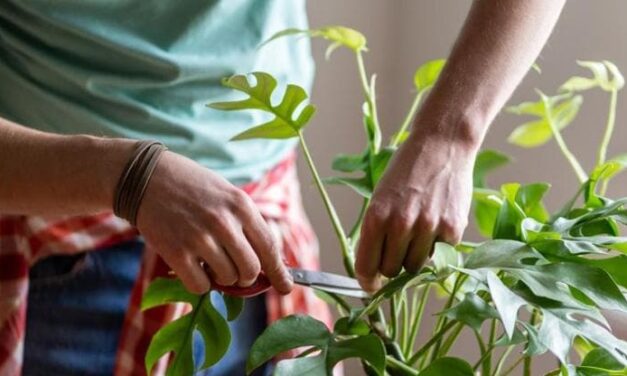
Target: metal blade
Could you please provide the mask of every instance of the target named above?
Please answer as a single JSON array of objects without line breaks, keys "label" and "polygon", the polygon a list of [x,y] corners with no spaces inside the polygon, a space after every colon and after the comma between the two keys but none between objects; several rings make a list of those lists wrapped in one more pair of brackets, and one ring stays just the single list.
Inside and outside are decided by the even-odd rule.
[{"label": "metal blade", "polygon": [[366,292],[362,290],[357,280],[352,278],[336,274],[295,268],[289,268],[295,283],[313,287],[318,289],[343,295],[361,298],[365,298],[369,296]]}]

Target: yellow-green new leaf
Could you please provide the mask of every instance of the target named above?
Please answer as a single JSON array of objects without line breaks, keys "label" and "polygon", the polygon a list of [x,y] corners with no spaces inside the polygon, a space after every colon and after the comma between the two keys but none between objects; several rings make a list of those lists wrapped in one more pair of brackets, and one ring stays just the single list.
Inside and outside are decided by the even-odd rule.
[{"label": "yellow-green new leaf", "polygon": [[223,80],[223,85],[249,95],[246,99],[235,101],[212,103],[207,106],[215,109],[227,111],[248,110],[258,110],[274,115],[273,119],[265,123],[249,129],[233,137],[232,140],[241,140],[261,138],[272,139],[282,139],[296,137],[298,133],[310,120],[315,112],[315,107],[309,103],[305,105],[297,116],[296,112],[307,99],[308,95],[301,86],[288,84],[279,104],[275,106],[272,102],[272,96],[277,86],[277,80],[271,75],[264,72],[252,72],[256,82],[253,86],[246,75],[236,75]]},{"label": "yellow-green new leaf", "polygon": [[422,91],[434,85],[438,78],[446,62],[446,59],[435,59],[427,62],[420,66],[415,73],[414,78],[414,82],[415,86],[418,91]]},{"label": "yellow-green new leaf", "polygon": [[364,35],[358,31],[354,29],[342,26],[325,26],[317,29],[298,29],[292,28],[283,30],[276,33],[260,45],[263,46],[270,42],[282,37],[296,35],[301,35],[311,37],[320,37],[333,43],[326,49],[325,57],[329,59],[333,51],[342,46],[348,48],[356,53],[362,51],[367,51],[367,41]]},{"label": "yellow-green new leaf", "polygon": [[[547,109],[542,101],[534,103],[524,103],[524,107],[518,106],[518,110],[525,114],[533,114],[541,117],[541,119],[529,122],[519,126],[512,132],[508,138],[509,142],[522,147],[530,148],[540,146],[549,141],[552,137],[552,131],[549,121],[553,121],[558,130],[562,130],[572,122],[577,115],[583,101],[582,97],[578,95],[561,100],[546,101],[551,106],[550,111],[551,116],[549,119]],[[540,115],[540,108],[543,109]],[[512,112],[512,107],[509,111]]]}]

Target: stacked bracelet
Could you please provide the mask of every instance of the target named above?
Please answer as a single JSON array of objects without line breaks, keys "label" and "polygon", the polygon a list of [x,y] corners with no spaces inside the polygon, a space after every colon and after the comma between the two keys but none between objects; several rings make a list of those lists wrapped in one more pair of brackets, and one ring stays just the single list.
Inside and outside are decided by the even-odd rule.
[{"label": "stacked bracelet", "polygon": [[167,149],[162,143],[155,141],[139,141],[129,161],[125,167],[117,185],[114,198],[114,204],[113,208],[116,215],[129,221],[134,227],[136,224],[137,213],[143,196],[151,176],[154,171],[161,154]]}]

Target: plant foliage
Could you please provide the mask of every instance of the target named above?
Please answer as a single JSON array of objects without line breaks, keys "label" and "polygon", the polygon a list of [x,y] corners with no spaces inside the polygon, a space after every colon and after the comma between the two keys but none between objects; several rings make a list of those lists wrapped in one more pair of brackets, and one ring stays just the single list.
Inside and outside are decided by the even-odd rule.
[{"label": "plant foliage", "polygon": [[[353,304],[338,296],[320,295],[338,308],[339,318],[332,332],[324,324],[306,316],[290,316],[273,323],[256,341],[249,355],[247,368],[250,372],[284,351],[305,347],[305,356],[279,361],[274,372],[278,375],[327,375],[341,359],[360,358],[367,374],[414,375],[506,375],[521,366],[524,375],[530,375],[532,358],[549,351],[561,365],[548,375],[627,375],[627,343],[614,335],[603,313],[609,310],[627,314],[627,238],[620,236],[621,227],[627,224],[627,198],[614,199],[604,196],[609,181],[627,166],[626,154],[605,158],[614,127],[617,94],[625,82],[617,67],[609,62],[578,62],[590,71],[593,77],[571,76],[553,96],[537,91],[539,99],[508,107],[507,112],[534,118],[515,128],[507,140],[524,148],[534,148],[555,141],[581,183],[572,189],[574,194],[557,212],[549,213],[543,201],[551,186],[547,183],[523,184],[508,182],[495,189],[487,182],[489,173],[512,162],[508,156],[495,150],[484,150],[475,159],[473,210],[479,232],[487,239],[479,243],[463,243],[455,247],[437,242],[432,262],[416,274],[401,273],[370,298]],[[372,193],[398,146],[409,136],[407,130],[426,93],[435,85],[446,61],[433,59],[418,68],[414,77],[415,98],[405,118],[388,144],[384,145],[377,116],[375,76],[367,76],[362,55],[367,51],[365,38],[360,32],[339,26],[308,30],[287,29],[276,34],[267,41],[293,35],[323,38],[331,42],[328,54],[340,46],[354,53],[364,95],[363,122],[367,143],[362,153],[337,155],[331,167],[341,175],[320,179],[302,131],[314,115],[315,107],[306,103],[307,93],[297,85],[287,85],[278,104],[272,102],[278,83],[269,73],[259,72],[227,78],[222,84],[246,95],[245,99],[210,104],[211,108],[229,111],[263,111],[272,119],[235,136],[234,140],[261,138],[298,138],[339,242],[347,274],[353,276],[353,256],[365,210],[360,213],[351,227],[344,227],[325,188],[325,184],[343,184],[356,192],[366,209]],[[225,319],[215,311],[207,297],[188,294],[177,280],[157,280],[144,296],[144,309],[178,300],[192,304],[192,312],[162,329],[153,339],[145,361],[148,371],[159,357],[171,351],[176,354],[169,374],[190,374],[194,369],[191,353],[190,333],[197,328],[203,336],[207,347],[203,368],[215,363],[227,351],[229,334]],[[610,110],[595,165],[589,170],[583,168],[560,133],[573,124],[583,103],[583,92],[597,88],[610,94]],[[450,355],[461,331],[474,333],[480,353],[479,359],[461,359]],[[417,332],[429,330],[421,322],[426,305],[441,305],[430,339],[417,343]],[[229,319],[234,319],[242,303],[229,297]],[[499,358],[494,349],[503,348]]]}]

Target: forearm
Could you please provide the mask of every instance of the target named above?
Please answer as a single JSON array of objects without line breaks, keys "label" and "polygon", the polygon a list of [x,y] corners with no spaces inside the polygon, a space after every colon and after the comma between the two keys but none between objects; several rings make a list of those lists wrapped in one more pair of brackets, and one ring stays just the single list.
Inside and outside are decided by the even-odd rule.
[{"label": "forearm", "polygon": [[[555,25],[566,0],[475,0],[466,21],[440,77],[421,110],[417,119],[425,119],[434,132],[452,138],[464,140],[476,147],[481,143],[489,125],[500,110],[536,59]],[[426,131],[418,128],[417,132]]]},{"label": "forearm", "polygon": [[111,210],[116,183],[132,151],[134,142],[130,140],[100,138],[88,136],[67,136],[51,134],[32,130],[0,118],[0,213],[9,214],[78,215]]}]

